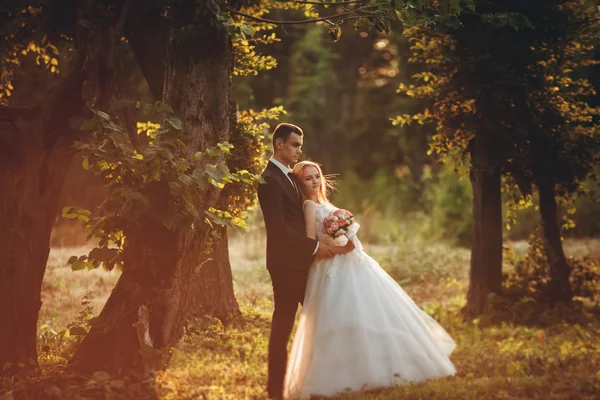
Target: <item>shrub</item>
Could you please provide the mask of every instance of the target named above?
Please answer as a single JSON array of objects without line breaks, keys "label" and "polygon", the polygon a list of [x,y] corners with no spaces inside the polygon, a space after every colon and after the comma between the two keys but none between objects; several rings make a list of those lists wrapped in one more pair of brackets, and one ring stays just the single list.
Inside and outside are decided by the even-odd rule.
[{"label": "shrub", "polygon": [[[505,275],[504,284],[505,293],[510,297],[529,300],[540,303],[548,303],[550,296],[550,283],[549,264],[544,249],[544,241],[539,225],[529,237],[529,248],[527,253],[523,258],[508,262],[513,264],[513,268]],[[599,300],[600,290],[600,260],[586,256],[580,259],[569,256],[568,260],[571,270],[570,281],[574,296],[580,298],[595,302]]]}]

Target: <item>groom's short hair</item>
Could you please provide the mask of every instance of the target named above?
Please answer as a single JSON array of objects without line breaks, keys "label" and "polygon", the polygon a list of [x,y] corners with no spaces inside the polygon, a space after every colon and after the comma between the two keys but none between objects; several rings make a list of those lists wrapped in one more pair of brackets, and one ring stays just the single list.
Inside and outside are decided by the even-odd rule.
[{"label": "groom's short hair", "polygon": [[285,143],[293,132],[294,133],[300,136],[303,136],[303,132],[301,128],[295,125],[288,123],[281,123],[274,129],[273,134],[272,141],[273,147],[275,147],[276,139],[280,139]]}]

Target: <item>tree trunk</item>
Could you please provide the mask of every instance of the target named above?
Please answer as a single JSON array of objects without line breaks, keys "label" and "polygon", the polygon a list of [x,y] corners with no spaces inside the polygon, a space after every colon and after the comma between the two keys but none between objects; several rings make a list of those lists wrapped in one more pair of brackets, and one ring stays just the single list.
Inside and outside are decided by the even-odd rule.
[{"label": "tree trunk", "polygon": [[544,241],[544,247],[550,268],[550,294],[552,302],[567,301],[571,301],[573,296],[569,280],[571,270],[563,250],[560,229],[558,219],[558,209],[556,201],[553,180],[547,176],[540,176],[536,178],[540,198],[539,203],[543,227]]},{"label": "tree trunk", "polygon": [[[68,168],[75,153],[72,145],[80,133],[78,129],[71,129],[71,118],[83,115],[85,104],[104,104],[108,101],[111,85],[108,59],[112,45],[120,40],[119,28],[110,30],[112,23],[98,20],[94,2],[82,2],[78,11],[74,41],[77,53],[72,71],[64,81],[48,92],[46,99],[33,123],[27,123],[20,117],[4,119],[4,133],[0,138],[8,138],[12,148],[5,149],[0,159],[0,214],[4,229],[0,231],[0,335],[0,375],[30,375],[38,369],[36,348],[37,322],[41,301],[41,286],[49,252],[50,233],[56,217],[60,196]],[[11,114],[5,108],[3,114]]]},{"label": "tree trunk", "polygon": [[[172,348],[180,340],[184,321],[188,314],[191,276],[205,257],[211,227],[201,223],[183,231],[173,232],[151,221],[142,221],[134,231],[126,232],[127,242],[124,251],[124,271],[104,308],[71,360],[70,369],[85,373],[101,370],[116,374],[145,374],[165,368]],[[232,73],[233,59],[230,37],[224,29],[217,29],[207,15],[200,23],[196,23],[197,37],[170,40],[165,81],[164,101],[171,106],[182,120],[188,146],[195,152],[229,138],[230,78]],[[175,29],[193,23],[195,2],[190,0],[173,3],[171,11]],[[197,210],[204,210],[216,204],[220,192],[215,189],[206,192],[196,205]]]},{"label": "tree trunk", "polygon": [[[220,228],[218,242],[215,246],[211,256],[214,260],[207,262],[200,267],[196,268],[197,272],[192,277],[192,285],[190,297],[190,309],[191,315],[199,317],[208,315],[219,318],[225,324],[242,317],[234,294],[231,268],[229,260],[227,232],[226,228]],[[168,27],[158,11],[149,3],[136,3],[134,11],[129,13],[125,27],[131,48],[134,53],[149,86],[156,98],[162,98],[165,78],[165,66],[166,48],[156,44],[168,42]],[[236,135],[235,123],[237,118],[235,112],[235,104],[232,104],[231,115],[231,135]],[[227,186],[224,191],[229,191]]]},{"label": "tree trunk", "polygon": [[[196,269],[196,273],[192,276],[190,302],[190,315],[197,317],[209,316],[218,318],[225,325],[240,322],[242,316],[235,295],[233,287],[233,279],[229,255],[228,242],[228,227],[222,226],[214,231],[218,234],[209,259],[205,264]],[[253,168],[251,155],[246,153],[246,144],[243,140],[242,133],[237,124],[237,104],[233,101],[230,105],[230,143],[234,145],[235,152],[234,156],[228,158],[228,166],[232,169],[244,169],[256,173],[260,173]],[[221,198],[217,205],[219,209],[232,211],[231,206],[235,209],[237,205],[229,199],[239,196],[243,184],[234,182],[226,186],[221,193]]]},{"label": "tree trunk", "polygon": [[10,147],[2,145],[0,160],[0,217],[2,224],[0,235],[0,375],[11,376],[29,376],[38,372],[36,343],[37,337],[37,323],[41,302],[41,288],[49,251],[50,233],[55,220],[60,196],[67,171],[74,154],[71,144],[73,139],[68,123],[68,118],[81,112],[81,72],[77,70],[49,94],[45,106],[33,108],[24,114],[4,107],[0,123],[1,137],[10,138]]},{"label": "tree trunk", "polygon": [[478,138],[474,142],[471,151],[472,168],[470,174],[473,190],[473,241],[471,254],[470,279],[466,306],[463,312],[470,317],[479,315],[483,313],[489,292],[500,293],[502,281],[502,215],[500,181],[500,171],[492,162],[492,147],[485,138]]},{"label": "tree trunk", "polygon": [[190,305],[190,314],[197,317],[201,317],[207,315],[215,317],[219,319],[225,324],[238,320],[242,316],[233,289],[233,279],[231,269],[228,247],[228,236],[227,227],[218,227],[219,238],[211,254],[212,259],[202,266],[192,279],[192,283]]}]

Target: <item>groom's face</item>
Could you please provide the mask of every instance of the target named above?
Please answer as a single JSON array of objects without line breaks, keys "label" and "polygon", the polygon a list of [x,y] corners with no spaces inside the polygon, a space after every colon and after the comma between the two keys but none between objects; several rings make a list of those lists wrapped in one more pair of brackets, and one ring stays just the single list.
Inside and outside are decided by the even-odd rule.
[{"label": "groom's face", "polygon": [[281,159],[288,165],[292,165],[298,162],[299,158],[302,153],[303,140],[303,136],[297,135],[299,134],[291,133],[287,141],[277,140],[277,149],[279,153]]}]

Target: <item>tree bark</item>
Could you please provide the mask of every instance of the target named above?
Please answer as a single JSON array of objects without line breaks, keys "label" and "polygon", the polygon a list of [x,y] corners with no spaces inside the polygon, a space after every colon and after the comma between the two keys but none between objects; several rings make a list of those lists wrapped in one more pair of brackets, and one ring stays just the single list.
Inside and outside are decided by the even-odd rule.
[{"label": "tree bark", "polygon": [[3,225],[0,235],[0,339],[0,375],[30,375],[36,373],[38,369],[36,348],[37,320],[41,303],[41,286],[49,252],[50,233],[56,217],[60,196],[68,168],[75,153],[72,144],[80,136],[80,131],[69,126],[71,118],[82,115],[86,104],[105,104],[108,100],[111,87],[109,62],[112,45],[120,40],[119,28],[110,30],[112,23],[98,20],[94,2],[80,2],[76,24],[74,42],[77,51],[73,69],[65,80],[50,91],[32,123],[18,117],[2,122],[3,132],[10,132],[12,137],[6,134],[1,137],[13,144],[12,149],[4,149],[0,162],[0,215]]},{"label": "tree bark", "polygon": [[153,1],[136,1],[126,18],[124,28],[126,37],[148,85],[155,99],[159,100],[163,98],[163,91],[164,87],[166,62],[167,54],[166,54],[169,35],[167,19],[161,16],[161,9],[156,6]]},{"label": "tree bark", "polygon": [[[219,228],[219,238],[212,253],[211,260],[202,265],[192,277],[190,308],[190,314],[197,317],[207,315],[218,318],[225,324],[242,317],[234,294],[231,267],[229,260],[228,247],[227,229]],[[129,43],[150,88],[156,98],[162,98],[165,81],[166,48],[157,44],[168,42],[168,27],[164,18],[159,16],[159,10],[153,8],[152,3],[136,3],[135,7],[127,18],[125,28]],[[236,117],[233,106],[231,112],[231,136],[236,134],[235,125]]]},{"label": "tree bark", "polygon": [[550,177],[546,176],[538,176],[536,179],[540,197],[539,202],[543,228],[544,239],[544,247],[550,268],[550,298],[552,302],[571,301],[573,296],[569,280],[571,270],[563,250],[560,229],[558,219],[558,209],[555,196],[554,183]]},{"label": "tree bark", "polygon": [[[229,256],[228,241],[228,228],[223,226],[216,229],[216,242],[213,247],[209,260],[198,268],[192,277],[190,303],[190,316],[200,317],[207,316],[216,317],[225,325],[240,322],[242,317],[233,287],[233,278]],[[230,143],[234,145],[235,152],[234,156],[228,158],[228,166],[232,169],[244,169],[254,173],[258,173],[252,164],[251,155],[247,154],[244,141],[242,137],[242,133],[237,125],[236,104],[232,101],[230,112]],[[217,208],[231,211],[232,204],[228,199],[237,197],[242,190],[242,183],[231,183],[223,189],[220,200],[217,204]],[[234,202],[233,208],[237,207]]]},{"label": "tree bark", "polygon": [[212,260],[208,261],[205,265],[199,267],[199,271],[193,276],[190,300],[190,315],[200,317],[207,315],[220,319],[224,324],[228,324],[241,318],[241,313],[234,293],[233,284],[233,279],[229,257],[228,244],[228,236],[227,227],[218,227],[219,238],[211,255]]},{"label": "tree bark", "polygon": [[[143,220],[136,228],[126,233],[127,241],[124,251],[124,271],[104,308],[71,360],[70,369],[84,374],[100,370],[115,374],[146,375],[166,367],[171,350],[181,337],[184,323],[189,311],[190,283],[193,272],[206,258],[210,228],[207,224],[197,224],[188,229],[172,232],[151,220]],[[233,68],[233,56],[230,38],[224,29],[219,30],[211,22],[208,15],[200,23],[196,22],[197,37],[171,40],[168,53],[163,100],[171,106],[182,120],[188,146],[194,151],[199,151],[229,138],[230,78]],[[187,0],[173,3],[171,12],[174,29],[191,24],[194,16],[195,1]],[[197,210],[204,210],[216,204],[220,192],[216,189],[207,192],[196,204]]]},{"label": "tree bark", "polygon": [[471,149],[472,166],[470,176],[473,188],[473,241],[471,253],[470,278],[466,307],[463,311],[466,316],[473,317],[483,313],[489,292],[500,294],[502,281],[502,215],[500,181],[501,174],[499,168],[492,163],[493,147],[486,137],[478,137],[474,142]]},{"label": "tree bark", "polygon": [[13,118],[7,118],[11,113],[10,107],[2,109],[4,117],[0,122],[0,130],[11,145],[3,148],[0,160],[0,219],[3,223],[0,232],[0,322],[0,375],[11,376],[29,376],[39,373],[36,347],[38,314],[41,304],[41,286],[49,252],[50,233],[55,220],[60,196],[68,167],[74,154],[71,144],[74,137],[67,120],[81,112],[81,76],[78,68],[61,84],[50,92],[43,107],[35,107],[26,112],[14,111]]}]

